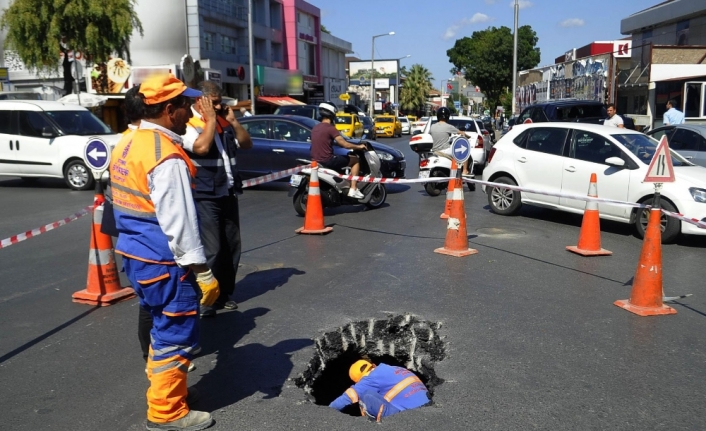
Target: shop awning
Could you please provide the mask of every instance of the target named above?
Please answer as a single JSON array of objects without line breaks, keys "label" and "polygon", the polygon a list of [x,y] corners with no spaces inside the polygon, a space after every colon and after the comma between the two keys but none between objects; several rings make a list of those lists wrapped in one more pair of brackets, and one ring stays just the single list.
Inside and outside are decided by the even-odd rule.
[{"label": "shop awning", "polygon": [[305,105],[305,103],[297,100],[290,97],[284,96],[261,96],[256,99],[260,102],[264,102],[278,106],[295,105]]}]

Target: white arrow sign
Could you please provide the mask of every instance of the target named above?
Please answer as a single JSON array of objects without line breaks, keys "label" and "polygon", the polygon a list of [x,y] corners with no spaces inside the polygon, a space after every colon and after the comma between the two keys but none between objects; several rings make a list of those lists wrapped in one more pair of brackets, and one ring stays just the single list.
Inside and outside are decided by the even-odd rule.
[{"label": "white arrow sign", "polygon": [[96,160],[98,160],[99,157],[106,157],[107,155],[107,153],[106,152],[98,151],[98,149],[97,148],[93,148],[87,155]]},{"label": "white arrow sign", "polygon": [[670,152],[666,136],[663,136],[657,148],[650,164],[645,178],[643,182],[663,183],[664,182],[674,182],[675,180],[674,170]]},{"label": "white arrow sign", "polygon": [[467,148],[466,146],[462,145],[459,146],[459,147],[455,149],[456,154],[457,153],[461,153],[462,154],[466,152]]}]

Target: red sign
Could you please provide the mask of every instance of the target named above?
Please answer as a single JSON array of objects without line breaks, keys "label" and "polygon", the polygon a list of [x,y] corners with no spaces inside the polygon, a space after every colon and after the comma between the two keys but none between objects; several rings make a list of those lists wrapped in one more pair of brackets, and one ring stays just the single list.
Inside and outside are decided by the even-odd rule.
[{"label": "red sign", "polygon": [[674,182],[675,180],[674,170],[671,158],[671,154],[669,149],[667,137],[663,135],[658,145],[648,169],[644,182],[662,183],[667,182]]},{"label": "red sign", "polygon": [[237,75],[238,77],[242,82],[245,78],[245,70],[243,66],[239,66],[237,70]]},{"label": "red sign", "polygon": [[529,118],[528,118],[522,123],[527,124],[531,124],[532,122],[533,121]]},{"label": "red sign", "polygon": [[452,90],[453,88],[452,84],[448,83],[447,84],[447,88],[448,90]]}]

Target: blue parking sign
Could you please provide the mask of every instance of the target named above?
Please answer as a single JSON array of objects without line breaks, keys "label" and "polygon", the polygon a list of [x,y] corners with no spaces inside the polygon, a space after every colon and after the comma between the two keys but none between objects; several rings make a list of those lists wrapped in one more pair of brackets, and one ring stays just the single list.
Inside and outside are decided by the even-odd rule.
[{"label": "blue parking sign", "polygon": [[461,106],[461,105],[460,101],[454,101],[454,106],[456,110],[460,110]]}]

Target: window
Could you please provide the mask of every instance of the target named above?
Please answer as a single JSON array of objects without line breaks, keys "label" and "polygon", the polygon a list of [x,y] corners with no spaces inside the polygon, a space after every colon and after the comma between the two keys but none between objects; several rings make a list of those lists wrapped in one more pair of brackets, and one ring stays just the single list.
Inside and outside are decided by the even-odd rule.
[{"label": "window", "polygon": [[701,135],[689,130],[681,128],[677,128],[669,141],[669,147],[677,151],[681,150],[690,151],[706,151],[706,140]]},{"label": "window", "polygon": [[236,46],[235,41],[233,38],[226,36],[222,36],[221,39],[221,51],[222,53],[231,54],[236,54]]},{"label": "window", "polygon": [[251,138],[268,139],[267,126],[267,120],[261,120],[259,121],[245,121],[241,123],[242,127],[250,134]]},{"label": "window", "polygon": [[283,60],[283,47],[281,43],[274,43],[274,41],[271,45],[271,60],[274,62],[282,62]]},{"label": "window", "polygon": [[530,118],[531,114],[531,113],[533,109],[526,109],[520,116],[516,121],[515,124],[523,124],[526,120]]},{"label": "window", "polygon": [[527,140],[525,146],[527,150],[540,152],[548,154],[558,155],[562,154],[564,145],[568,131],[567,129],[551,128],[536,128],[528,130]]},{"label": "window", "polygon": [[311,131],[297,124],[283,121],[275,121],[274,124],[275,139],[279,140],[301,142],[311,142]]},{"label": "window", "polygon": [[274,2],[270,2],[270,27],[274,29],[281,30],[282,26],[281,4]]},{"label": "window", "polygon": [[266,59],[266,41],[263,39],[255,38],[254,41],[254,58],[261,59]]},{"label": "window", "polygon": [[[656,140],[643,134],[636,134],[614,134],[610,136],[619,142],[629,151],[637,156],[644,164],[649,165],[656,151],[658,143]],[[690,166],[690,163],[684,159],[675,152],[672,152],[672,162],[673,166]]]},{"label": "window", "polygon": [[113,134],[113,131],[92,113],[87,111],[47,111],[46,113],[50,118],[56,122],[63,133],[75,135],[100,135]]},{"label": "window", "polygon": [[546,116],[541,108],[534,108],[531,113],[531,117],[530,117],[533,122],[546,122],[547,120]]},{"label": "window", "polygon": [[213,51],[214,47],[215,34],[210,32],[204,32],[202,35],[202,49],[206,51]]},{"label": "window", "polygon": [[[668,140],[672,140],[671,139],[671,136],[674,131],[674,127],[666,127],[668,128],[659,129],[649,135],[650,136],[659,141],[665,135],[667,136]],[[671,146],[671,141],[670,142],[670,148]]]},{"label": "window", "polygon": [[351,124],[352,120],[352,117],[350,116],[336,116],[335,120],[335,124]]},{"label": "window", "polygon": [[685,98],[684,115],[688,118],[695,118],[706,117],[706,84],[702,82],[687,82],[685,85]]},{"label": "window", "polygon": [[43,137],[42,134],[45,128],[52,132],[53,130],[50,123],[38,112],[26,111],[19,111],[20,129],[20,134],[25,136],[36,137]]},{"label": "window", "polygon": [[605,164],[606,159],[612,157],[622,157],[622,151],[616,146],[600,135],[593,133],[579,130],[575,130],[572,142],[572,147],[571,156],[576,159],[594,163]]},{"label": "window", "polygon": [[6,110],[2,110],[4,111],[0,111],[0,133],[5,134],[16,134],[16,127],[12,120],[13,118],[12,111]]}]

